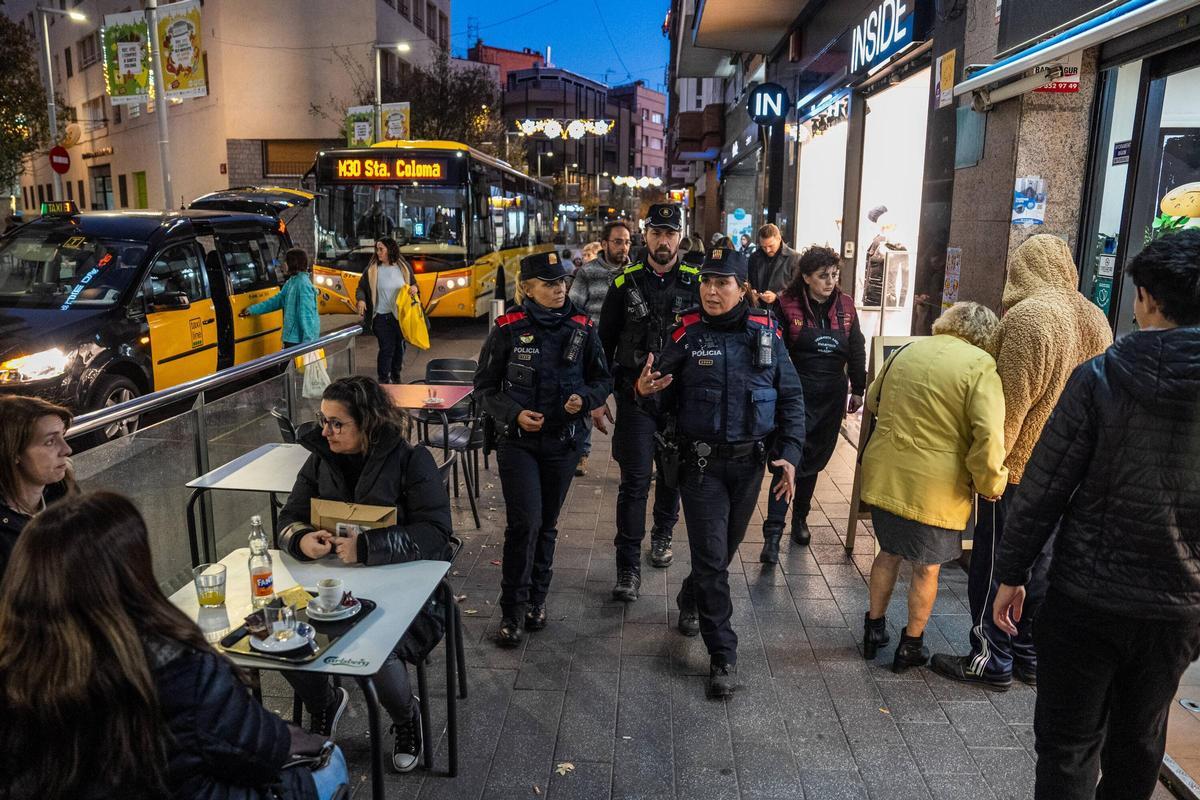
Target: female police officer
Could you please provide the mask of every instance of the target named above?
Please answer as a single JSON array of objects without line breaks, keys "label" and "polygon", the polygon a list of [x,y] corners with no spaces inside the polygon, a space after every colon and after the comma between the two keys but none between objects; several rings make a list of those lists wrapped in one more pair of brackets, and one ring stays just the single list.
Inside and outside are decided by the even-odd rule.
[{"label": "female police officer", "polygon": [[768,459],[782,474],[772,490],[776,497],[790,497],[803,446],[805,418],[802,388],[778,329],[769,313],[750,309],[742,286],[747,276],[747,259],[734,249],[712,249],[701,268],[701,310],[684,315],[656,366],[651,355],[637,382],[636,390],[643,399],[665,390],[656,400],[660,422],[674,425],[681,463],[679,485],[691,552],[692,570],[676,598],[680,609],[679,630],[689,636],[701,632],[710,655],[709,698],[729,697],[735,688],[737,635],[732,631],[728,567],[741,542],[755,508]]},{"label": "female police officer", "polygon": [[483,346],[474,382],[485,412],[498,428],[497,456],[507,516],[502,566],[501,601],[502,621],[496,642],[503,647],[516,647],[522,640],[522,616],[526,630],[539,630],[546,625],[545,601],[551,578],[557,519],[575,470],[589,412],[603,405],[612,387],[600,341],[587,315],[575,308],[567,299],[566,269],[555,253],[540,253],[523,257],[520,268],[520,306],[499,318]]}]

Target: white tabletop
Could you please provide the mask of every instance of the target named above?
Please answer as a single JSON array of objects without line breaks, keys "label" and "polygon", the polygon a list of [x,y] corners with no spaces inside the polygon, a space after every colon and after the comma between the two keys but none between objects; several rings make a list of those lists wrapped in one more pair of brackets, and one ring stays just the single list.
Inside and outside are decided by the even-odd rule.
[{"label": "white tabletop", "polygon": [[[376,601],[378,608],[309,664],[295,665],[226,653],[232,661],[246,668],[306,671],[356,676],[371,676],[378,671],[430,597],[450,567],[446,561],[424,561],[368,567],[343,564],[339,559],[329,558],[311,562],[300,562],[279,550],[272,550],[274,586],[277,592],[299,584],[314,591],[318,580],[327,577],[341,578],[353,595]],[[240,626],[250,610],[249,548],[239,548],[220,560],[227,568],[226,605],[218,608],[199,608],[195,585],[188,584],[173,594],[169,600],[199,624],[207,639],[215,643],[232,629]]]},{"label": "white tabletop", "polygon": [[308,458],[310,452],[299,444],[271,443],[261,446],[186,484],[188,488],[201,488],[213,490],[234,490],[277,493],[285,494],[290,492],[294,486],[297,474]]}]

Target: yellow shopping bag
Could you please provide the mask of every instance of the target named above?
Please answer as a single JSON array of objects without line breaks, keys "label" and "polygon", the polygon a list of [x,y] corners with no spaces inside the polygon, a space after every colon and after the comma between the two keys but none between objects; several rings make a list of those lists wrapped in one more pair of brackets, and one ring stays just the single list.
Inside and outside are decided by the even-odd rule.
[{"label": "yellow shopping bag", "polygon": [[402,334],[405,340],[419,349],[427,351],[430,347],[430,340],[427,321],[418,298],[410,293],[405,289],[400,292],[397,298],[397,317]]}]

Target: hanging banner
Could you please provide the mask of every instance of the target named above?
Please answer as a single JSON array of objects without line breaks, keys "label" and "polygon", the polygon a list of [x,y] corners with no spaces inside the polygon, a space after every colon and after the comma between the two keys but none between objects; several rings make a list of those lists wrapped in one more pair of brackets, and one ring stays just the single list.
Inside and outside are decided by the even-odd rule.
[{"label": "hanging banner", "polygon": [[348,147],[370,146],[375,143],[374,133],[373,116],[374,111],[373,107],[368,105],[351,107],[347,109],[345,121],[346,142]]},{"label": "hanging banner", "polygon": [[104,62],[104,75],[106,87],[112,106],[146,103],[149,99],[149,88],[151,81],[148,27],[144,12],[128,12],[105,16],[101,34]]},{"label": "hanging banner", "polygon": [[166,97],[170,99],[202,97],[207,95],[206,78],[201,46],[201,8],[198,0],[185,0],[180,2],[159,7],[157,39]]},{"label": "hanging banner", "polygon": [[410,122],[411,114],[409,102],[396,102],[381,105],[382,120],[380,125],[385,140],[408,140],[410,136]]}]

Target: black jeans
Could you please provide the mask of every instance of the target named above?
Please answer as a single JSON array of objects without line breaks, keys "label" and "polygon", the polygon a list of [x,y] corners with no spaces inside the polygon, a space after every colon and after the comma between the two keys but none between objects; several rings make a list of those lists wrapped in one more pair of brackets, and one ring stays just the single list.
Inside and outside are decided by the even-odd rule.
[{"label": "black jeans", "polygon": [[562,439],[552,433],[502,441],[497,449],[497,460],[506,510],[506,526],[504,538],[500,606],[505,617],[520,619],[529,604],[544,604],[553,573],[552,567],[557,535],[557,520],[571,483],[578,460],[578,451],[572,439]]},{"label": "black jeans", "polygon": [[400,376],[407,343],[403,337],[398,321],[395,316],[388,314],[376,314],[373,320],[372,327],[378,343],[377,372],[379,383],[400,383]]},{"label": "black jeans", "polygon": [[[796,476],[794,495],[790,504],[792,511],[792,529],[795,530],[805,523],[811,508],[812,499],[820,473]],[[786,526],[789,504],[787,499],[776,499],[772,492],[768,500],[768,513],[763,526],[764,535],[780,535]],[[769,469],[773,486],[778,480],[782,471],[773,467]]]},{"label": "black jeans", "polygon": [[[415,716],[417,708],[416,700],[412,691],[406,664],[394,651],[388,657],[380,671],[373,677],[380,704],[387,712],[393,721],[400,724],[406,724]],[[289,683],[311,715],[318,714],[330,704],[333,690],[331,678],[317,673],[282,671],[282,675]]]},{"label": "black jeans", "polygon": [[[655,433],[657,429],[656,419],[637,405],[630,389],[616,391],[617,414],[612,445],[613,456],[620,466],[621,476],[617,501],[615,544],[618,569],[640,570],[640,548],[645,535],[646,507],[655,459]],[[653,513],[655,530],[670,537],[678,520],[680,491],[664,486],[661,467],[655,489]]]},{"label": "black jeans", "polygon": [[1010,675],[1015,662],[1024,670],[1036,674],[1038,661],[1033,634],[1033,626],[1048,587],[1048,574],[1053,544],[1053,536],[1034,562],[1031,579],[1026,586],[1027,594],[1017,636],[1012,637],[994,624],[992,608],[1000,584],[994,577],[994,559],[1002,538],[1008,510],[1020,485],[1010,484],[997,502],[978,499],[978,518],[974,533],[968,581],[968,594],[972,620],[970,636],[973,673],[993,676]]},{"label": "black jeans", "polygon": [[1043,800],[1144,800],[1153,794],[1164,752],[1169,708],[1185,668],[1200,654],[1200,623],[1128,618],[1097,610],[1051,588],[1038,617],[1034,632],[1039,657],[1035,725],[1037,758],[1035,798]]},{"label": "black jeans", "polygon": [[764,465],[753,456],[743,459],[709,459],[703,471],[693,462],[686,462],[681,469],[680,490],[691,555],[691,573],[683,582],[679,598],[680,608],[695,608],[699,615],[701,635],[712,659],[730,664],[736,664],[738,638],[730,623],[732,611],[728,577],[728,566],[736,554],[755,509],[764,474]]}]

